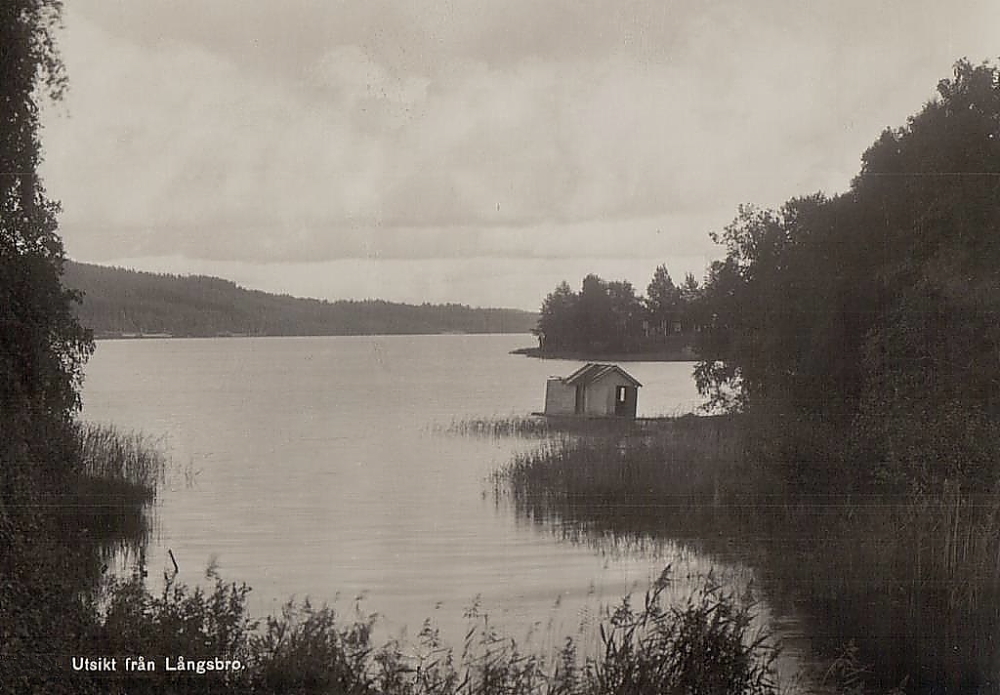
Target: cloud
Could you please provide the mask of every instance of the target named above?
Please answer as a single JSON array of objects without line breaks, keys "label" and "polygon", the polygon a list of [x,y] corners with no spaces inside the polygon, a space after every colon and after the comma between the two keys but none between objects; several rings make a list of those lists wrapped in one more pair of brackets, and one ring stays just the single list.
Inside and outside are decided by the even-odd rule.
[{"label": "cloud", "polygon": [[[925,100],[960,46],[979,46],[986,34],[977,21],[996,11],[977,1],[972,16],[945,14],[928,4],[885,3],[859,17],[856,3],[824,8],[777,3],[549,2],[365,3],[144,0],[85,2],[68,7],[63,45],[72,85],[67,102],[46,119],[47,181],[50,192],[64,202],[63,229],[69,253],[88,260],[180,254],[190,258],[260,262],[350,259],[632,257],[684,248],[697,255],[706,249],[705,226],[724,224],[741,201],[775,206],[792,195],[843,189],[856,170],[860,153],[884,125],[899,124]],[[927,50],[936,34],[948,35],[951,46]]]}]

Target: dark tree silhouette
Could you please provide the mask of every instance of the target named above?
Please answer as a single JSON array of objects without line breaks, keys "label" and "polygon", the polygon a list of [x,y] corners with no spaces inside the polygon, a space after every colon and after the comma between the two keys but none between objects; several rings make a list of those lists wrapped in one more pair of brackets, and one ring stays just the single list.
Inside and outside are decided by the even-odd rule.
[{"label": "dark tree silhouette", "polygon": [[897,478],[922,487],[931,479],[954,479],[969,475],[992,481],[992,442],[996,442],[1000,400],[1000,281],[995,268],[1000,267],[1000,69],[988,64],[975,66],[964,60],[955,65],[953,77],[939,82],[938,96],[900,128],[886,130],[863,155],[863,167],[847,193],[830,199],[820,195],[790,200],[779,212],[742,208],[737,219],[716,238],[726,249],[725,260],[714,263],[705,286],[703,309],[710,318],[701,337],[697,382],[705,394],[765,413],[813,413],[841,422],[854,440],[865,442]]},{"label": "dark tree silhouette", "polygon": [[544,300],[541,309],[537,327],[534,332],[539,336],[543,349],[563,349],[576,347],[578,341],[579,329],[577,322],[578,297],[572,290],[567,282],[563,281]]},{"label": "dark tree silhouette", "polygon": [[[583,279],[580,292],[576,294],[564,280],[543,302],[537,327],[533,332],[540,337],[542,353],[579,353],[594,356],[609,354],[663,351],[665,347],[673,350],[673,354],[683,356],[682,350],[690,345],[690,332],[700,314],[696,307],[700,299],[700,289],[693,277],[689,276],[683,292],[674,286],[665,266],[660,265],[648,287],[653,299],[638,296],[632,284],[625,280],[606,281],[593,273]],[[670,335],[673,320],[683,322],[685,335]]]},{"label": "dark tree silhouette", "polygon": [[654,327],[665,335],[669,332],[671,324],[680,320],[681,293],[675,285],[665,265],[661,264],[655,270],[646,292],[646,305],[649,321]]},{"label": "dark tree silhouette", "polygon": [[31,425],[41,425],[41,420],[66,420],[79,406],[78,388],[83,365],[94,347],[89,335],[76,321],[71,307],[77,296],[63,288],[60,281],[65,258],[62,243],[56,231],[58,205],[47,198],[37,171],[42,156],[39,138],[39,100],[46,96],[58,100],[65,86],[64,74],[51,35],[59,20],[61,4],[52,0],[5,0],[0,6],[0,224],[0,409],[0,426],[8,428],[25,418],[36,418]]}]

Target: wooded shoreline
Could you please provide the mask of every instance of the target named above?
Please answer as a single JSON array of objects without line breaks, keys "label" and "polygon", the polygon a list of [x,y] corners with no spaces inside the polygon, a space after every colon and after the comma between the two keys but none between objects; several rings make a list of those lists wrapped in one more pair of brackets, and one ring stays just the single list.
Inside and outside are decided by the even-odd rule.
[{"label": "wooded shoreline", "polygon": [[553,359],[608,362],[693,362],[698,360],[692,348],[680,350],[668,350],[651,352],[621,353],[599,353],[582,351],[562,350],[545,350],[535,347],[524,347],[510,351],[510,354],[526,356],[541,359]]}]

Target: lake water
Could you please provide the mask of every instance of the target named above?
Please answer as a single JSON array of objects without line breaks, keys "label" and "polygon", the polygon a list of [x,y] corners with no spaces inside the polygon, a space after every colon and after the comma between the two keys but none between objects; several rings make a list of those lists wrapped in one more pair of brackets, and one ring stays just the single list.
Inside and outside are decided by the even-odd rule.
[{"label": "lake water", "polygon": [[[147,556],[152,582],[169,564],[167,548],[177,557],[182,581],[199,584],[210,561],[216,563],[224,579],[244,581],[253,587],[251,607],[257,616],[275,612],[292,595],[352,611],[355,596],[364,596],[363,608],[383,615],[382,631],[415,635],[425,618],[433,618],[447,638],[463,634],[463,611],[475,601],[504,631],[520,640],[532,625],[543,626],[548,644],[593,625],[603,605],[616,602],[629,591],[644,591],[668,563],[673,565],[676,596],[684,596],[713,563],[665,542],[623,548],[608,542],[570,542],[556,528],[530,523],[496,500],[486,478],[515,452],[538,442],[460,437],[435,431],[465,417],[523,414],[542,409],[546,376],[569,374],[580,362],[541,360],[508,354],[511,349],[532,344],[531,336],[409,336],[104,341],[90,362],[83,392],[85,418],[143,432],[160,440],[171,458],[167,482],[159,497],[156,534]],[[700,404],[688,363],[630,363],[624,366],[642,383],[637,411],[644,416],[690,412]],[[782,671],[795,671],[798,652],[794,618],[774,618],[789,647]],[[727,567],[733,582],[746,581],[746,570]]]}]

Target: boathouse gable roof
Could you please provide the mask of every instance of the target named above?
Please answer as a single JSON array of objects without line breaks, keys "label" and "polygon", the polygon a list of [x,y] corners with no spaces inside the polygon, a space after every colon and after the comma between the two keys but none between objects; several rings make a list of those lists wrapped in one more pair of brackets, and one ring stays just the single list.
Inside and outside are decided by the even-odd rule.
[{"label": "boathouse gable roof", "polygon": [[642,384],[620,367],[612,364],[592,363],[588,363],[562,380],[564,383],[574,385],[592,383],[611,373],[616,373],[636,387],[641,387]]}]

